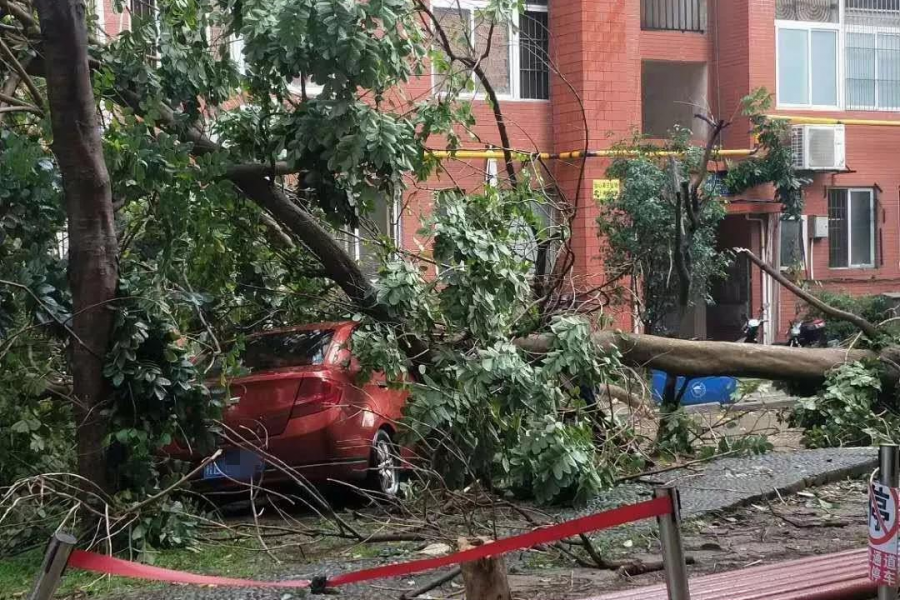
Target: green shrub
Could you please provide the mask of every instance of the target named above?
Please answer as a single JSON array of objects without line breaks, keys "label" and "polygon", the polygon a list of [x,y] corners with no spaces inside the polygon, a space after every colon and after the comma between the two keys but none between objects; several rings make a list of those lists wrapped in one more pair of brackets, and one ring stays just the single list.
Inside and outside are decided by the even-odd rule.
[{"label": "green shrub", "polygon": [[[813,292],[816,297],[832,307],[861,316],[870,322],[877,324],[894,316],[893,305],[891,300],[882,295],[853,296],[849,294],[824,290],[818,290]],[[833,318],[812,307],[808,307],[804,315],[804,319],[817,318],[822,318],[826,320],[825,339],[836,341],[844,341],[858,334],[860,330],[850,323]]]},{"label": "green shrub", "polygon": [[900,422],[897,414],[887,409],[882,402],[882,388],[877,366],[860,362],[840,366],[829,373],[824,388],[817,396],[801,399],[797,407],[788,417],[790,426],[804,428],[803,442],[806,447],[813,448],[849,446],[867,446],[896,439],[896,432]]}]

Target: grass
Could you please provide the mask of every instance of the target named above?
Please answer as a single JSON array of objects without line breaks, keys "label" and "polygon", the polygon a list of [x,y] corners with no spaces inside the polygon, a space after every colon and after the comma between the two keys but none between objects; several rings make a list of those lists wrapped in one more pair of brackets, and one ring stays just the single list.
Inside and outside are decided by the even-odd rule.
[{"label": "grass", "polygon": [[[168,550],[146,555],[144,562],[152,562],[155,566],[204,574],[218,575],[236,578],[263,578],[272,572],[272,561],[256,547],[245,545],[203,544],[191,549]],[[65,574],[57,596],[84,594],[97,597],[117,595],[132,591],[165,585],[157,583],[114,577],[101,576],[91,573],[72,570]],[[0,560],[0,600],[26,598],[40,568],[43,550],[34,550],[11,558]]]}]

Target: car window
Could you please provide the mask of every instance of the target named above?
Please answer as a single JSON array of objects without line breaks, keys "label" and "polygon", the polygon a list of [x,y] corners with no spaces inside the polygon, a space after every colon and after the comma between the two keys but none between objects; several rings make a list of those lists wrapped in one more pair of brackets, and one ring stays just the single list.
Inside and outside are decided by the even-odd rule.
[{"label": "car window", "polygon": [[253,371],[287,367],[319,365],[324,363],[325,355],[334,334],[333,330],[305,330],[291,332],[265,335],[253,338],[247,341],[242,359],[243,365]]},{"label": "car window", "polygon": [[[334,330],[305,330],[291,332],[261,335],[247,340],[240,355],[240,368],[231,372],[231,376],[243,376],[256,371],[298,366],[312,366],[324,364],[327,351],[334,334]],[[197,364],[205,378],[218,378],[222,373],[224,356],[220,355],[212,357],[208,355],[199,357]]]}]

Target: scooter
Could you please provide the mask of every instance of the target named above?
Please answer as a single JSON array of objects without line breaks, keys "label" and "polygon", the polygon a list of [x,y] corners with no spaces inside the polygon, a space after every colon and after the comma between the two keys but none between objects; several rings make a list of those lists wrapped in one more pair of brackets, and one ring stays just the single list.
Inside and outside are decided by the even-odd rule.
[{"label": "scooter", "polygon": [[759,344],[759,335],[761,326],[766,321],[758,319],[749,319],[744,326],[742,330],[743,337],[738,340],[740,343]]},{"label": "scooter", "polygon": [[826,320],[819,318],[808,321],[798,321],[792,322],[789,331],[787,345],[791,347],[827,347],[827,341],[825,337]]}]

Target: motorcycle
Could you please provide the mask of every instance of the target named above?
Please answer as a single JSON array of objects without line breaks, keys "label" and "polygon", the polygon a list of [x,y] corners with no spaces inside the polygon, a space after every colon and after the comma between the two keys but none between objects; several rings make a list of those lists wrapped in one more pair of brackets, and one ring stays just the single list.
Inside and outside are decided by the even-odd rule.
[{"label": "motorcycle", "polygon": [[826,347],[827,345],[825,334],[826,323],[824,319],[817,318],[809,321],[798,321],[792,322],[789,330],[787,345],[791,347]]}]

